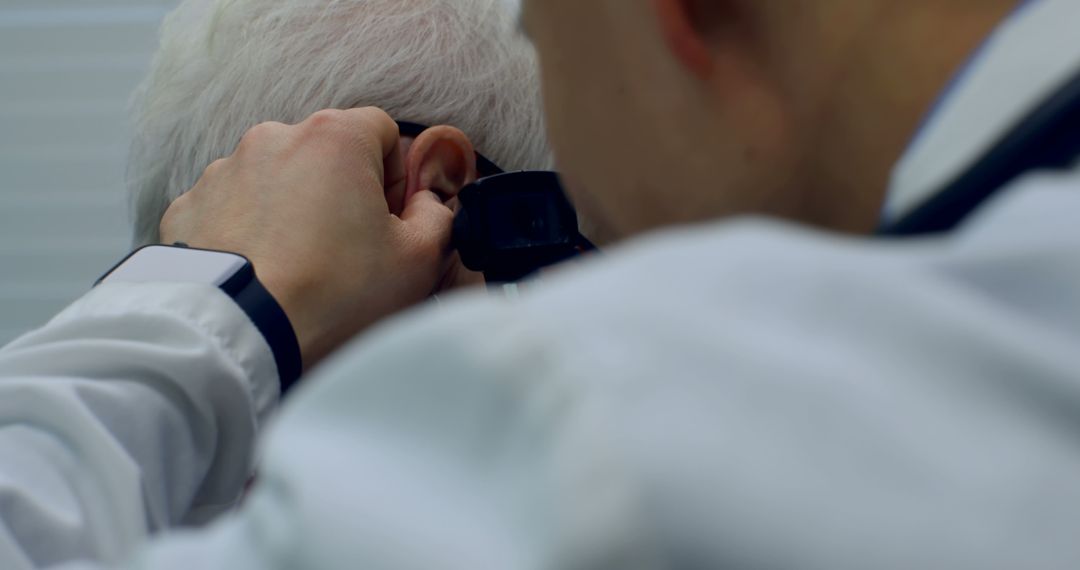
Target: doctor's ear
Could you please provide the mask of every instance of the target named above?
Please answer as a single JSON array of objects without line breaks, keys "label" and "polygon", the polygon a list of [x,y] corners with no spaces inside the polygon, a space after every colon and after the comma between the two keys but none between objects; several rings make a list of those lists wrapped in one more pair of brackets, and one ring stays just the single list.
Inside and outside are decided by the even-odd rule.
[{"label": "doctor's ear", "polygon": [[726,73],[739,61],[746,49],[745,43],[753,34],[749,32],[750,14],[745,4],[737,0],[651,0],[652,11],[667,47],[674,59],[685,69],[701,80],[711,80],[716,73]]},{"label": "doctor's ear", "polygon": [[460,190],[477,179],[476,157],[473,145],[467,136],[457,128],[446,126],[436,126],[426,130],[414,140],[408,150],[405,160],[407,177],[406,204],[414,194],[425,190],[429,190],[440,196],[446,202],[456,197]]}]

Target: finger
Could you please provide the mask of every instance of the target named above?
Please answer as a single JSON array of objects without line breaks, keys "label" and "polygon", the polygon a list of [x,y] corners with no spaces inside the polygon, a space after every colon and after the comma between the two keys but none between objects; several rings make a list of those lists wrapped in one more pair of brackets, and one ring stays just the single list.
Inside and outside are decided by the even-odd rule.
[{"label": "finger", "polygon": [[403,215],[408,186],[408,180],[404,150],[399,138],[388,156],[384,158],[384,190],[387,203],[391,213],[399,217]]},{"label": "finger", "polygon": [[441,253],[449,250],[452,235],[453,223],[453,214],[435,193],[425,190],[414,194],[409,200],[401,217],[402,221],[411,234],[420,239],[422,247],[429,247],[436,248]]},{"label": "finger", "polygon": [[[357,135],[363,137],[371,143],[378,149],[381,163],[376,166],[382,167],[389,161],[401,159],[399,144],[400,134],[398,126],[388,114],[376,107],[366,107],[347,110],[343,111],[343,119]],[[402,171],[404,170],[403,161],[400,166]]]},{"label": "finger", "polygon": [[407,183],[407,176],[404,156],[400,142],[400,134],[398,125],[387,113],[377,107],[365,107],[342,111],[341,119],[352,134],[360,139],[360,148],[370,149],[361,156],[367,163],[367,168],[381,173],[384,198],[391,213],[399,216],[403,213]]}]

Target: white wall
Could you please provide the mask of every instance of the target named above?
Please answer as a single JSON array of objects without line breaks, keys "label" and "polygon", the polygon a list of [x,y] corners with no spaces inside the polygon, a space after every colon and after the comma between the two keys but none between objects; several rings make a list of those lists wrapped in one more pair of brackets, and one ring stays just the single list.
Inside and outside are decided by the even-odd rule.
[{"label": "white wall", "polygon": [[83,292],[129,248],[129,219],[123,179],[128,133],[125,110],[129,95],[143,74],[156,44],[156,30],[163,16],[176,0],[0,0],[0,345],[44,321]]}]

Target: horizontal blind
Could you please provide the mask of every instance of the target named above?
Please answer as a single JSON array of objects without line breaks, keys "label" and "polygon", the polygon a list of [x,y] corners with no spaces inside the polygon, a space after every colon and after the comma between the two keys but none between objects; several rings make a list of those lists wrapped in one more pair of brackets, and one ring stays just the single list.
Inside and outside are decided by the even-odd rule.
[{"label": "horizontal blind", "polygon": [[130,225],[123,178],[129,133],[126,108],[131,93],[145,72],[156,45],[158,25],[175,0],[3,0],[0,4],[0,346],[46,321],[59,310],[85,292],[96,278],[129,249]]}]

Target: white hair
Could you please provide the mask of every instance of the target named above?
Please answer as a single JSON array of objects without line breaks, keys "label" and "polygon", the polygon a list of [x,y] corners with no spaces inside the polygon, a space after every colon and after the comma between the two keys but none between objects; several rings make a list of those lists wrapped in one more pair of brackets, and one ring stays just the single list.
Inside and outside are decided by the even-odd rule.
[{"label": "white hair", "polygon": [[477,150],[507,170],[551,168],[551,156],[544,133],[538,74],[533,48],[516,31],[517,2],[513,0],[186,0],[165,20],[160,46],[149,75],[135,94],[133,113],[135,130],[128,171],[137,245],[157,242],[160,219],[171,202],[191,188],[212,161],[232,154],[243,133],[258,123],[272,121],[294,124],[323,108],[381,107],[396,119],[426,124],[453,124],[473,140]]}]

